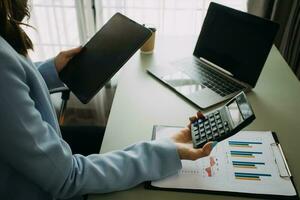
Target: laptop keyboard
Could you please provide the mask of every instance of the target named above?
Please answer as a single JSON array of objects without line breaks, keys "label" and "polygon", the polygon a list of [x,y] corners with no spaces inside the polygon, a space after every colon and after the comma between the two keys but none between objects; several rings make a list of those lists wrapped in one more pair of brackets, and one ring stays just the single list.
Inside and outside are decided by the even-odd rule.
[{"label": "laptop keyboard", "polygon": [[192,63],[190,62],[186,63],[182,63],[179,65],[181,69],[191,77],[198,81],[203,85],[209,88],[223,97],[235,92],[242,91],[245,87],[221,75],[215,71],[204,65],[196,62],[197,61],[192,61]]}]

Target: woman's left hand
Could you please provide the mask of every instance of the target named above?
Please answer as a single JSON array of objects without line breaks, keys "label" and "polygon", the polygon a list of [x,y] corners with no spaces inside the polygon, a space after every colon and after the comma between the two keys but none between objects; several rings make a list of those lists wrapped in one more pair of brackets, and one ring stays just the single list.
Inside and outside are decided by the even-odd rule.
[{"label": "woman's left hand", "polygon": [[82,50],[82,47],[76,47],[78,48],[69,49],[71,50],[62,51],[56,56],[54,62],[55,62],[55,66],[58,73],[63,69],[70,60],[73,57],[77,54]]}]

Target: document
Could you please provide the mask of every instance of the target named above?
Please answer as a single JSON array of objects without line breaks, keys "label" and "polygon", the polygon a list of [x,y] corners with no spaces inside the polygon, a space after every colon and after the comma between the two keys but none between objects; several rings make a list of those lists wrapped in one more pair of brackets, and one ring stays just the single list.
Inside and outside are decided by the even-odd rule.
[{"label": "document", "polygon": [[[284,162],[286,160],[281,157],[280,151],[277,151],[276,142],[273,136],[272,132],[246,131],[242,131],[223,141],[218,143],[209,156],[194,161],[182,160],[182,168],[176,175],[157,181],[151,182],[151,186],[162,188],[187,189],[198,190],[220,191],[231,192],[274,195],[295,196],[296,191],[290,177],[288,168]],[[155,130],[155,139],[162,139],[168,137],[177,132],[182,128],[176,127],[156,126]]]}]

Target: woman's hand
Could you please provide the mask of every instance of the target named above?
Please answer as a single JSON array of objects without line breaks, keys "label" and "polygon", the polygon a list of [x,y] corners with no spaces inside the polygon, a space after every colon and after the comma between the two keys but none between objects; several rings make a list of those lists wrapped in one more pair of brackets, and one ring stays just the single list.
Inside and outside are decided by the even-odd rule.
[{"label": "woman's hand", "polygon": [[208,156],[216,144],[216,142],[209,142],[205,144],[202,148],[197,149],[193,148],[191,132],[191,123],[199,119],[204,117],[202,113],[198,111],[197,116],[190,117],[190,122],[187,127],[183,129],[179,132],[177,133],[171,138],[175,144],[180,157],[180,159],[187,160],[196,160],[202,157]]},{"label": "woman's hand", "polygon": [[62,51],[56,56],[54,62],[55,62],[55,66],[58,73],[63,69],[73,56],[74,56],[79,53],[82,49],[82,47],[76,47],[78,48],[69,49],[71,50]]}]

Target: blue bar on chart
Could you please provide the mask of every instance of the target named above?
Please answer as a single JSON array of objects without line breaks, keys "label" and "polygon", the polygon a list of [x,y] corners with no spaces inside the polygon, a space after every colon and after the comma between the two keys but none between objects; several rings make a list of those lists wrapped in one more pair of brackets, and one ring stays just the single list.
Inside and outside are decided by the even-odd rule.
[{"label": "blue bar on chart", "polygon": [[257,169],[257,165],[265,165],[265,163],[263,162],[252,162],[236,161],[232,161],[233,167],[238,168],[246,168],[253,169]]},{"label": "blue bar on chart", "polygon": [[234,175],[235,175],[235,179],[244,180],[250,180],[257,181],[261,181],[261,177],[271,177],[271,174],[259,173],[249,173],[235,172]]},{"label": "blue bar on chart", "polygon": [[250,148],[254,147],[252,146],[255,145],[259,145],[263,143],[261,142],[245,141],[228,141],[229,146],[234,147]]},{"label": "blue bar on chart", "polygon": [[250,158],[255,158],[255,155],[262,154],[262,152],[254,151],[230,151],[231,156],[233,157],[237,157]]}]

